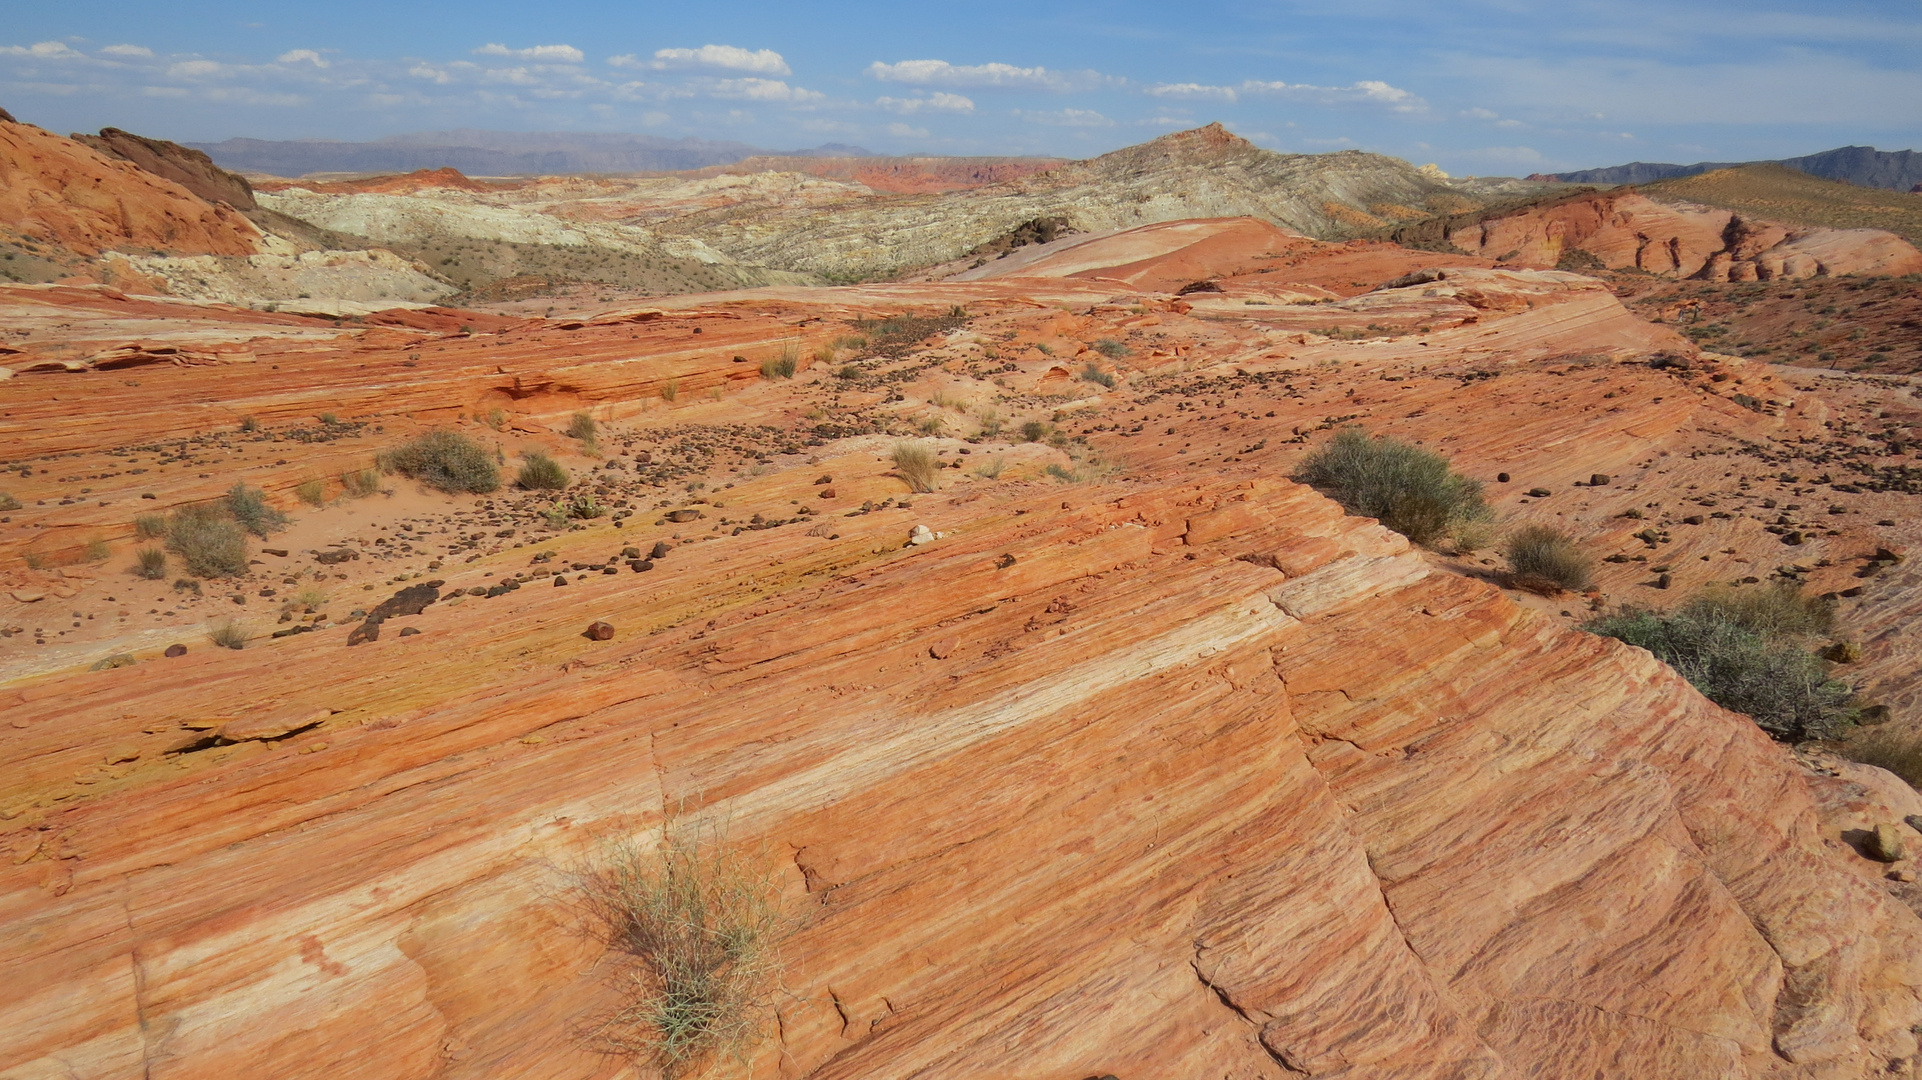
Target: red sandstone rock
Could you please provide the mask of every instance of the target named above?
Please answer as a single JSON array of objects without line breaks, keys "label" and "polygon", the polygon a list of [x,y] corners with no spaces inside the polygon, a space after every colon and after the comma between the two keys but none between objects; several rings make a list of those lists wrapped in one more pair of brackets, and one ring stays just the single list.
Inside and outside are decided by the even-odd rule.
[{"label": "red sandstone rock", "polygon": [[109,157],[131,162],[147,172],[174,182],[208,203],[223,202],[238,210],[252,210],[256,205],[252,189],[243,177],[219,168],[205,153],[169,141],[147,138],[110,127],[101,130],[98,135],[74,134],[72,139]]}]

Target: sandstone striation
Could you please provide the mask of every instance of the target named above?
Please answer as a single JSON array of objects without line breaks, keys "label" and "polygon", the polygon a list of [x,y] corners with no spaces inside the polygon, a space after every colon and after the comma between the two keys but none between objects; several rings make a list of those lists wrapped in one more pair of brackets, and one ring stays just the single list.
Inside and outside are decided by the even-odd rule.
[{"label": "sandstone striation", "polygon": [[[1424,551],[1285,478],[1306,449],[1347,421],[1444,449],[1510,521],[1551,521],[1605,553],[1597,596],[1650,600],[1656,559],[1685,587],[1771,573],[1791,558],[1818,592],[1853,582],[1862,551],[1906,542],[1921,494],[1878,479],[1897,459],[1846,453],[1878,390],[1832,390],[1711,352],[1632,314],[1595,279],[1365,243],[1330,244],[1235,218],[1064,238],[988,277],[825,290],[788,287],[616,304],[544,318],[432,310],[357,323],[70,289],[0,288],[20,356],[101,355],[164,340],[213,360],[16,375],[1,424],[15,509],[1,531],[0,694],[0,943],[0,1076],[591,1077],[632,1073],[581,1037],[617,992],[570,884],[605,839],[712,821],[775,868],[796,926],[776,1015],[747,1070],[758,1077],[990,1076],[1866,1078],[1909,1068],[1922,1015],[1922,920],[1857,835],[1884,826],[1911,851],[1913,798],[1879,770],[1809,765],[1639,651],[1573,629],[1582,601],[1505,590],[1491,558]],[[332,480],[431,427],[558,458],[612,513],[551,528],[544,493],[441,496],[388,476],[388,493],[350,498]],[[136,515],[214,498],[242,477],[299,519],[251,552],[258,566],[190,594],[125,574]],[[937,491],[911,493],[890,451],[932,417]],[[1912,559],[1872,580],[1879,624],[1913,618]],[[255,625],[244,650],[206,647],[199,626],[235,612]],[[1898,685],[1906,645],[1878,637],[1863,659]],[[565,434],[579,410],[598,418],[600,457]],[[1809,535],[1793,556],[1769,528],[1779,514]],[[761,378],[759,365],[795,349],[795,378]],[[322,479],[321,506],[291,495]]]}]

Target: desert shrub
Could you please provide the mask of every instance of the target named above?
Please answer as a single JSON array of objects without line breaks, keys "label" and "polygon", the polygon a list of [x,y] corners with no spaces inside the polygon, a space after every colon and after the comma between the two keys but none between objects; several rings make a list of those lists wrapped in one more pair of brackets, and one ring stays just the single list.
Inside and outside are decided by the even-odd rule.
[{"label": "desert shrub", "polygon": [[167,534],[167,515],[158,513],[137,514],[133,521],[136,537],[143,539],[159,539]]},{"label": "desert shrub", "polygon": [[997,456],[976,466],[974,470],[975,475],[987,479],[998,479],[1003,473],[1005,465],[1001,457]]},{"label": "desert shrub", "polygon": [[503,430],[506,424],[506,412],[499,407],[491,409],[481,417],[481,421],[487,426],[494,430],[499,431]]},{"label": "desert shrub", "polygon": [[811,355],[815,363],[823,366],[833,363],[836,358],[836,349],[834,345],[828,344],[823,344],[814,349]]},{"label": "desert shrub", "polygon": [[862,374],[862,369],[858,364],[850,363],[842,366],[835,374],[838,379],[851,380],[859,378]]},{"label": "desert shrub", "polygon": [[420,481],[436,489],[451,493],[485,493],[499,488],[499,469],[484,448],[472,439],[453,431],[434,430],[381,455],[380,462],[384,468]]},{"label": "desert shrub", "polygon": [[1506,538],[1502,548],[1515,575],[1547,581],[1562,589],[1579,590],[1589,585],[1594,574],[1594,561],[1571,537],[1549,526],[1530,524],[1517,529]]},{"label": "desert shrub", "polygon": [[161,580],[166,576],[167,562],[166,553],[162,548],[146,547],[136,551],[136,564],[133,571],[136,576],[150,580]]},{"label": "desert shrub", "polygon": [[790,379],[795,375],[798,365],[799,351],[796,345],[787,345],[775,356],[763,361],[760,366],[760,374],[766,379]]},{"label": "desert shrub", "polygon": [[1672,667],[1711,700],[1734,711],[1745,713],[1770,734],[1791,740],[1829,737],[1845,729],[1858,715],[1851,686],[1830,677],[1828,664],[1809,651],[1805,634],[1766,629],[1768,623],[1753,621],[1753,611],[1743,605],[1731,605],[1720,596],[1700,596],[1668,614],[1628,607],[1590,621],[1584,628],[1646,649]]},{"label": "desert shrub", "polygon": [[332,412],[323,412],[317,416],[318,422],[324,426],[331,427],[336,426],[340,423],[336,414]]},{"label": "desert shrub", "polygon": [[14,511],[22,509],[22,505],[16,497],[9,493],[5,492],[0,492],[0,512]]},{"label": "desert shrub", "polygon": [[598,434],[598,426],[595,420],[588,412],[580,411],[573,413],[565,433],[570,437],[586,442],[595,440]]},{"label": "desert shrub", "polygon": [[525,455],[523,464],[518,473],[516,482],[519,487],[529,490],[559,490],[565,488],[569,481],[568,474],[560,464],[541,451],[534,451]]},{"label": "desert shrub", "polygon": [[264,538],[287,525],[288,518],[269,504],[262,490],[255,488],[249,488],[243,483],[236,483],[229,491],[224,501],[227,513],[242,527],[252,534]]},{"label": "desert shrub", "polygon": [[226,513],[223,504],[185,506],[168,516],[166,530],[166,549],[180,557],[188,573],[204,578],[237,576],[246,572],[247,559],[246,535],[240,524]]},{"label": "desert shrub", "polygon": [[917,428],[922,434],[930,436],[939,435],[945,427],[945,419],[939,415],[930,415],[920,419],[917,423]]},{"label": "desert shrub", "polygon": [[912,492],[923,493],[936,491],[936,480],[940,466],[934,449],[923,443],[899,442],[893,448],[892,459],[897,472],[909,485]]},{"label": "desert shrub", "polygon": [[88,561],[97,562],[103,561],[109,558],[111,554],[110,546],[104,540],[94,539],[87,544],[85,550],[85,557]]},{"label": "desert shrub", "polygon": [[1694,599],[1693,604],[1724,619],[1765,637],[1805,637],[1829,633],[1833,624],[1833,609],[1830,601],[1804,594],[1798,585],[1784,581],[1763,588],[1741,589],[1726,587],[1711,587]]},{"label": "desert shrub", "polygon": [[576,495],[562,504],[570,518],[591,519],[603,516],[608,512],[593,494],[584,492]]},{"label": "desert shrub", "polygon": [[1005,423],[1005,418],[996,410],[990,407],[985,407],[978,412],[977,418],[980,424],[980,436],[987,438],[993,438],[999,435]]},{"label": "desert shrub", "polygon": [[237,619],[227,618],[210,624],[207,631],[209,640],[217,646],[237,650],[243,649],[249,636],[247,627]]},{"label": "desert shrub", "polygon": [[1131,349],[1122,342],[1110,339],[1101,339],[1094,343],[1094,349],[1110,359],[1119,359],[1130,355]]},{"label": "desert shrub", "polygon": [[1116,377],[1109,373],[1103,372],[1095,363],[1088,363],[1077,377],[1082,381],[1094,383],[1113,390],[1117,382]]},{"label": "desert shrub", "polygon": [[1472,522],[1487,520],[1489,513],[1478,482],[1455,473],[1446,458],[1425,449],[1387,437],[1370,437],[1361,427],[1351,426],[1338,431],[1332,440],[1307,456],[1300,469],[1300,478],[1353,510],[1374,518],[1417,543],[1427,545]]},{"label": "desert shrub", "polygon": [[378,471],[373,469],[364,469],[343,473],[338,478],[346,495],[357,498],[370,496],[378,491],[380,484]]},{"label": "desert shrub", "polygon": [[239,421],[238,430],[243,433],[252,433],[257,431],[259,427],[258,419],[253,416],[249,415],[244,417]]},{"label": "desert shrub", "polygon": [[1023,440],[1027,442],[1035,442],[1044,440],[1052,431],[1052,425],[1038,420],[1031,420],[1023,423],[1020,430]]},{"label": "desert shrub", "polygon": [[669,403],[676,401],[679,391],[680,383],[678,379],[671,379],[662,387],[660,394],[663,400]]},{"label": "desert shrub", "polygon": [[323,482],[317,479],[310,479],[299,484],[295,490],[296,495],[304,502],[312,506],[319,507],[325,504],[325,486]]},{"label": "desert shrub", "polygon": [[632,960],[618,976],[622,1005],[593,1029],[604,1047],[636,1059],[671,1080],[726,1055],[741,1061],[765,1028],[781,976],[779,945],[792,926],[780,910],[778,881],[770,869],[728,848],[723,836],[667,839],[652,853],[632,844],[610,844],[599,867],[578,877],[588,907],[602,927],[609,949]]}]

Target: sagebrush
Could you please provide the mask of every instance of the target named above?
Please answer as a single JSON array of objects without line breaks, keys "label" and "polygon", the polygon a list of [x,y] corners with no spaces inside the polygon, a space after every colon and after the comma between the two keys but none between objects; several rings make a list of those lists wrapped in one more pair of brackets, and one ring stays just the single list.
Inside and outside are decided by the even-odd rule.
[{"label": "sagebrush", "polygon": [[1304,458],[1299,477],[1358,513],[1375,518],[1418,544],[1429,545],[1471,523],[1485,521],[1490,515],[1478,482],[1454,472],[1447,458],[1412,444],[1387,437],[1372,437],[1358,425],[1340,429],[1333,439]]},{"label": "sagebrush", "polygon": [[1589,586],[1593,579],[1595,564],[1593,559],[1568,535],[1550,526],[1532,524],[1522,526],[1507,537],[1502,547],[1512,570],[1518,577],[1547,582],[1560,589],[1580,590]]},{"label": "sagebrush", "polygon": [[493,457],[479,443],[457,432],[436,429],[379,456],[382,468],[407,476],[447,493],[482,493],[494,491],[499,487],[499,472]]},{"label": "sagebrush", "polygon": [[237,576],[246,572],[247,562],[246,533],[221,504],[203,504],[179,508],[166,518],[165,549],[180,557],[188,573],[197,577],[212,578]]},{"label": "sagebrush", "polygon": [[533,451],[526,454],[516,480],[517,486],[529,490],[563,490],[570,480],[567,472],[559,463],[543,452]]}]

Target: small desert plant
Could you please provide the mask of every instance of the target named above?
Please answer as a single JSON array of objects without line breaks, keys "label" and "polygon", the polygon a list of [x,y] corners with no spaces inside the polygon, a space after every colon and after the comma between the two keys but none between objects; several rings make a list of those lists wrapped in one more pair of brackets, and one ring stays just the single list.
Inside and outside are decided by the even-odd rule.
[{"label": "small desert plant", "polygon": [[331,427],[338,425],[339,421],[337,415],[331,412],[322,412],[317,418],[320,424],[324,426]]},{"label": "small desert plant", "polygon": [[259,537],[264,538],[287,525],[288,517],[268,504],[264,493],[260,489],[247,487],[244,482],[233,485],[225,499],[225,509],[234,520],[249,532]]},{"label": "small desert plant", "polygon": [[1130,355],[1131,351],[1129,347],[1123,343],[1112,339],[1103,339],[1095,342],[1094,349],[1110,359],[1119,359]]},{"label": "small desert plant", "polygon": [[899,442],[893,447],[892,458],[897,474],[909,484],[911,491],[921,493],[936,491],[936,480],[940,466],[934,449],[923,443]]},{"label": "small desert plant", "polygon": [[1808,633],[1770,628],[1785,611],[1801,605],[1801,598],[1792,585],[1773,598],[1730,603],[1725,594],[1704,594],[1668,614],[1628,607],[1590,621],[1584,628],[1646,649],[1673,667],[1706,696],[1726,708],[1749,715],[1764,731],[1789,740],[1829,737],[1845,729],[1859,715],[1850,686],[1829,676],[1829,665],[1808,650]]},{"label": "small desert plant", "polygon": [[88,561],[97,562],[103,561],[109,558],[111,554],[111,549],[105,541],[98,539],[94,539],[87,544],[85,551],[85,556]]},{"label": "small desert plant", "polygon": [[836,377],[845,380],[852,380],[860,377],[862,370],[858,364],[850,363],[841,367],[836,373]]},{"label": "small desert plant", "polygon": [[167,559],[164,549],[153,547],[140,548],[136,553],[136,564],[133,572],[139,577],[150,580],[160,580],[166,577]]},{"label": "small desert plant", "polygon": [[596,498],[593,494],[584,492],[574,496],[563,504],[570,518],[589,519],[597,518],[605,515],[607,510]]},{"label": "small desert plant", "polygon": [[310,506],[319,507],[325,504],[325,485],[321,480],[311,479],[298,484],[295,490],[297,497]]},{"label": "small desert plant", "polygon": [[565,433],[570,437],[586,442],[594,441],[598,434],[598,426],[595,420],[587,411],[574,412]]},{"label": "small desert plant", "polygon": [[917,429],[923,434],[929,436],[939,435],[945,427],[945,419],[939,415],[930,415],[920,419],[917,423]]},{"label": "small desert plant", "polygon": [[997,479],[1002,473],[1005,467],[1003,459],[999,455],[977,466],[974,471],[976,475],[986,479]]},{"label": "small desert plant", "polygon": [[982,437],[991,438],[999,435],[1005,423],[1005,418],[996,410],[990,407],[985,407],[977,413],[977,418],[980,424],[980,433]]},{"label": "small desert plant", "polygon": [[244,433],[252,433],[257,431],[259,427],[257,419],[250,415],[242,418],[239,423],[238,430]]},{"label": "small desert plant", "polygon": [[798,346],[788,345],[775,356],[763,361],[760,367],[760,372],[763,377],[769,379],[791,379],[797,370],[799,354]]},{"label": "small desert plant", "polygon": [[22,508],[22,505],[16,497],[9,493],[5,492],[0,492],[0,512],[14,511]]},{"label": "small desert plant", "polygon": [[823,344],[812,351],[812,359],[816,364],[825,366],[832,363],[836,358],[836,350],[834,346],[829,344]]},{"label": "small desert plant", "polygon": [[1477,482],[1454,473],[1446,458],[1425,449],[1387,437],[1370,437],[1361,427],[1342,428],[1329,443],[1308,455],[1301,466],[1300,478],[1358,513],[1373,517],[1417,543],[1427,545],[1471,522],[1485,520],[1490,515]]},{"label": "small desert plant", "polygon": [[143,539],[157,539],[165,536],[167,531],[167,515],[157,513],[137,514],[133,521],[136,537]]},{"label": "small desert plant", "polygon": [[1029,442],[1037,442],[1046,439],[1053,430],[1053,425],[1037,420],[1031,420],[1023,423],[1020,430],[1023,440]]},{"label": "small desert plant", "polygon": [[1036,342],[1033,347],[1043,355],[1050,356],[1054,356],[1054,349],[1048,344],[1041,342]]},{"label": "small desert plant", "polygon": [[634,1058],[672,1080],[726,1055],[741,1061],[763,1032],[782,975],[778,947],[792,926],[781,910],[778,880],[769,868],[727,847],[724,835],[671,837],[652,852],[632,843],[609,843],[598,867],[576,879],[611,950],[632,960],[618,976],[622,1005],[593,1029],[605,1048]]},{"label": "small desert plant", "polygon": [[1513,572],[1520,577],[1546,582],[1560,589],[1581,590],[1592,582],[1595,561],[1570,537],[1549,525],[1529,524],[1517,529],[1505,539],[1503,551]]},{"label": "small desert plant", "polygon": [[379,473],[373,468],[342,473],[338,478],[344,491],[349,497],[360,498],[369,496],[377,492],[380,486]]},{"label": "small desert plant", "polygon": [[314,610],[319,608],[327,602],[328,597],[325,592],[315,587],[308,587],[300,590],[293,599],[294,603],[309,610]]},{"label": "small desert plant", "polygon": [[502,431],[506,424],[506,412],[500,408],[492,408],[479,419],[487,426],[496,431]]},{"label": "small desert plant", "polygon": [[1082,381],[1094,383],[1113,390],[1117,383],[1116,377],[1112,374],[1104,372],[1095,364],[1091,362],[1086,365],[1078,377]]},{"label": "small desert plant", "polygon": [[556,529],[565,529],[568,525],[572,518],[569,508],[565,502],[557,502],[541,512],[548,527]]},{"label": "small desert plant", "polygon": [[559,490],[565,488],[569,481],[568,474],[560,464],[542,451],[533,451],[526,454],[516,480],[518,487],[529,490]]},{"label": "small desert plant", "polygon": [[1799,586],[1790,582],[1778,582],[1763,588],[1751,589],[1715,587],[1706,590],[1692,603],[1720,618],[1767,637],[1807,637],[1829,633],[1833,624],[1833,607],[1830,601],[1804,594]]},{"label": "small desert plant", "polygon": [[678,397],[680,383],[678,379],[671,379],[661,388],[660,395],[665,402],[673,403]]},{"label": "small desert plant", "polygon": [[478,493],[491,492],[499,487],[499,470],[485,449],[472,439],[453,431],[435,429],[380,456],[381,467],[420,481],[436,489],[451,493]]},{"label": "small desert plant", "polygon": [[166,531],[166,549],[181,557],[188,573],[205,578],[237,576],[245,573],[247,564],[246,535],[241,526],[224,512],[221,505],[196,505],[182,508],[169,515]]},{"label": "small desert plant", "polygon": [[1889,731],[1865,729],[1838,747],[1839,752],[1850,760],[1883,768],[1895,774],[1913,787],[1922,788],[1922,740]]},{"label": "small desert plant", "polygon": [[247,627],[237,619],[227,618],[210,624],[207,631],[209,640],[217,646],[237,650],[243,649],[249,636]]}]

